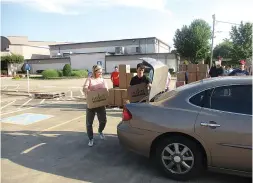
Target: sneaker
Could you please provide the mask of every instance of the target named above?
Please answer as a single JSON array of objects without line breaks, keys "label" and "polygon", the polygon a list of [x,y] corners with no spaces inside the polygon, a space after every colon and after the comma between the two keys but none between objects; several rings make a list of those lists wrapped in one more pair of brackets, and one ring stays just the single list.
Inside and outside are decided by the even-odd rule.
[{"label": "sneaker", "polygon": [[93,139],[92,139],[90,140],[89,141],[88,146],[91,147],[92,147],[94,143]]},{"label": "sneaker", "polygon": [[105,139],[105,137],[103,133],[101,133],[103,132],[99,133],[100,138],[103,140]]}]

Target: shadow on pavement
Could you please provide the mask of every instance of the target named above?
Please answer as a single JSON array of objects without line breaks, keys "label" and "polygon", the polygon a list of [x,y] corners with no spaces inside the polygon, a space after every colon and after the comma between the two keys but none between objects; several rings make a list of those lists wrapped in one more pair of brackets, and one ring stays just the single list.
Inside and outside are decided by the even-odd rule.
[{"label": "shadow on pavement", "polygon": [[[109,182],[115,182],[118,178],[128,182],[130,177],[137,174],[141,178],[141,173],[149,167],[149,170],[151,170],[148,159],[140,157],[125,150],[120,146],[116,135],[108,134],[106,136],[106,141],[100,140],[96,134],[94,134],[95,142],[94,146],[91,148],[87,146],[88,140],[86,133],[80,132],[51,131],[35,136],[31,136],[37,131],[17,131],[19,132],[2,131],[2,157],[22,166],[36,170],[69,178],[96,183]],[[25,150],[42,143],[46,143],[45,144],[36,148],[29,152],[22,154]],[[7,174],[11,175],[12,171]]]},{"label": "shadow on pavement", "polygon": [[[166,178],[160,174],[149,160],[143,157],[134,154],[122,148],[119,143],[117,136],[113,134],[106,134],[106,140],[104,141],[99,139],[95,133],[95,144],[91,149],[87,144],[88,139],[85,132],[61,131],[51,131],[36,135],[36,131],[2,131],[2,158],[5,158],[19,165],[35,170],[61,176],[68,178],[95,183],[116,182],[133,182],[137,183],[142,182],[152,182],[159,178],[160,181],[169,182],[176,182]],[[215,183],[213,182],[224,183],[226,182],[231,183],[244,182],[250,180],[243,178],[234,176],[209,173],[206,176],[192,182]],[[19,178],[19,173],[14,173],[6,167],[3,167],[4,175],[11,175],[13,180],[17,175],[17,182],[23,182]],[[25,150],[42,143],[46,143],[28,152]]]},{"label": "shadow on pavement", "polygon": [[[72,109],[83,109],[83,110],[87,108],[87,105],[85,104],[67,104],[61,103],[59,104],[51,104],[43,105],[43,104],[39,106],[35,106],[38,108],[58,108],[69,109],[67,108]],[[26,105],[26,107],[34,107],[34,105],[28,105],[30,104]],[[14,106],[18,107],[21,105],[15,105]]]},{"label": "shadow on pavement", "polygon": [[[60,109],[63,111],[86,111],[87,105],[88,104],[77,104],[79,103],[75,104],[71,103],[70,104],[66,103],[61,103],[57,104],[58,103],[54,104],[50,104],[44,105],[43,104],[39,106],[37,105],[31,105],[27,104],[26,107],[32,107],[36,106],[38,108],[42,108],[49,109],[53,108]],[[117,112],[121,113],[122,111],[122,109],[116,108],[117,109],[110,108],[106,108],[106,111],[109,112]],[[12,106],[19,107],[20,107],[20,105],[14,105]]]}]

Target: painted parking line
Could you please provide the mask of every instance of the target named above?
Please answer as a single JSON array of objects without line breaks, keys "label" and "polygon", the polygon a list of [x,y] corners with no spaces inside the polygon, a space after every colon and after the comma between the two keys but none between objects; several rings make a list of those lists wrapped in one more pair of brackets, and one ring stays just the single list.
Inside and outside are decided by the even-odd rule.
[{"label": "painted parking line", "polygon": [[58,127],[69,123],[73,121],[77,120],[81,118],[84,118],[84,115],[81,115],[81,116],[74,118],[65,122],[59,124],[45,129],[40,131],[41,132],[37,132],[31,135],[35,136],[38,135],[46,131],[51,130]]},{"label": "painted parking line", "polygon": [[45,145],[47,143],[42,143],[38,144],[32,147],[27,149],[20,154],[24,154],[28,153],[33,150],[37,148],[38,147]]},{"label": "painted parking line", "polygon": [[40,104],[44,103],[45,99],[43,99],[40,103]]},{"label": "painted parking line", "polygon": [[80,89],[81,94],[84,95],[84,93],[82,89]]},{"label": "painted parking line", "polygon": [[34,99],[30,99],[27,101],[18,108],[21,108],[27,104],[32,100]]},{"label": "painted parking line", "polygon": [[11,102],[0,108],[1,109],[2,109],[14,103],[15,102],[17,101],[15,100]]}]

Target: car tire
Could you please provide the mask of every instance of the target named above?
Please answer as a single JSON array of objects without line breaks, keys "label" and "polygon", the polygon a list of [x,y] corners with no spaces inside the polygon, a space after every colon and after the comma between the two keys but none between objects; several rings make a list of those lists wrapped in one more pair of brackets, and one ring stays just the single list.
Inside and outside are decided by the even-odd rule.
[{"label": "car tire", "polygon": [[[170,178],[176,180],[180,180],[184,181],[199,177],[205,168],[204,156],[202,151],[197,143],[191,140],[181,136],[175,136],[161,140],[156,147],[155,162],[160,170],[164,173]],[[187,150],[185,153],[182,151]],[[178,146],[177,150],[175,146]],[[181,174],[180,172],[181,169]]]}]

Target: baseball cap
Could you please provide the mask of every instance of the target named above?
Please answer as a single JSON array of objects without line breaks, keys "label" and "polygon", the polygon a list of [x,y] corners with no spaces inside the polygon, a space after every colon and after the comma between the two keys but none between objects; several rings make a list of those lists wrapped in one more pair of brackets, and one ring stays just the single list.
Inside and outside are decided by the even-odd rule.
[{"label": "baseball cap", "polygon": [[240,60],[240,64],[243,65],[245,65],[246,64],[245,60]]}]

